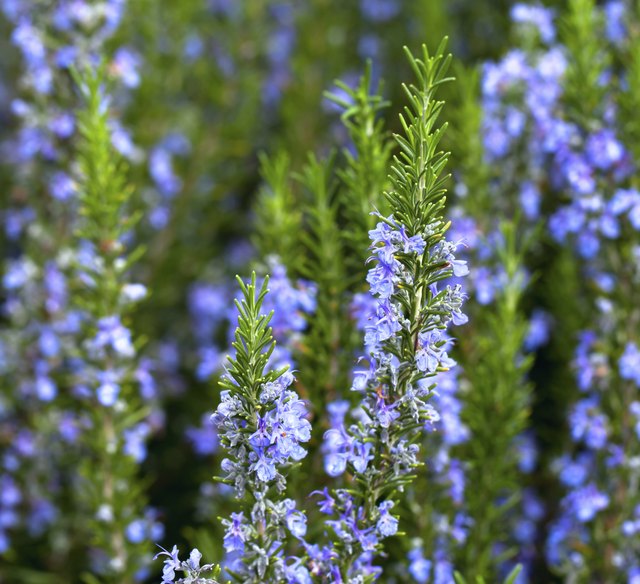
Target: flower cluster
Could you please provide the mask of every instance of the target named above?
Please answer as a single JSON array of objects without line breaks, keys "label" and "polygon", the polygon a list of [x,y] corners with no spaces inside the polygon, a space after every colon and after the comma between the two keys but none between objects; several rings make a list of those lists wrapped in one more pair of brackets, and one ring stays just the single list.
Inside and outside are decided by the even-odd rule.
[{"label": "flower cluster", "polygon": [[301,460],[307,453],[301,444],[310,440],[310,424],[306,418],[306,407],[294,391],[288,389],[294,379],[292,374],[287,372],[274,381],[264,383],[258,396],[258,401],[263,414],[257,413],[255,420],[255,432],[246,437],[247,427],[244,420],[252,411],[255,406],[248,404],[228,390],[221,393],[221,402],[213,416],[214,421],[221,441],[227,445],[227,451],[230,457],[222,461],[222,468],[227,473],[225,479],[233,483],[238,497],[242,497],[248,485],[252,488],[255,483],[282,482],[284,478],[277,469],[285,467],[288,463]]}]

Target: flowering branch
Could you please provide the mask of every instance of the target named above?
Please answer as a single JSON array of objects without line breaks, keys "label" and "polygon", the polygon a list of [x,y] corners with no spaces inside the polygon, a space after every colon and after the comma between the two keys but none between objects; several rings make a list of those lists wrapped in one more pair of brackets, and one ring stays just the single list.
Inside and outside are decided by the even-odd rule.
[{"label": "flowering branch", "polygon": [[236,355],[230,357],[226,374],[221,378],[222,398],[213,418],[219,433],[221,443],[229,455],[221,463],[226,476],[220,480],[234,486],[237,498],[243,502],[243,510],[222,521],[227,528],[224,540],[225,551],[237,556],[228,571],[237,581],[256,583],[282,581],[286,569],[283,553],[288,534],[301,538],[306,532],[306,517],[297,509],[294,501],[283,496],[286,485],[286,471],[307,454],[301,444],[310,440],[311,425],[306,418],[306,406],[289,387],[294,379],[286,367],[276,370],[266,370],[269,359],[275,347],[269,322],[272,315],[261,314],[262,305],[267,292],[268,278],[257,292],[255,272],[247,285],[238,278],[244,298],[236,303],[239,313],[233,346]]},{"label": "flowering branch", "polygon": [[335,477],[348,470],[353,480],[350,489],[337,489],[321,502],[322,509],[338,518],[326,522],[339,541],[332,544],[334,554],[325,557],[324,572],[341,582],[357,576],[373,579],[379,570],[371,566],[371,554],[382,550],[381,540],[397,533],[398,521],[391,513],[400,493],[413,479],[415,470],[419,465],[417,440],[423,427],[438,417],[427,400],[435,386],[425,381],[455,364],[447,355],[444,332],[449,322],[464,323],[467,319],[460,311],[463,298],[459,286],[438,289],[438,283],[453,274],[461,276],[468,272],[465,263],[454,258],[455,246],[444,238],[448,225],[442,218],[446,177],[441,176],[448,156],[437,148],[445,126],[436,126],[443,103],[435,100],[435,91],[444,81],[450,57],[443,56],[443,43],[433,57],[423,46],[423,60],[417,59],[406,51],[417,78],[417,85],[403,86],[410,103],[401,119],[405,136],[395,136],[401,152],[393,160],[391,178],[392,190],[386,194],[392,215],[381,220],[371,234],[374,265],[367,277],[376,306],[375,315],[366,329],[365,343],[370,351],[368,371],[355,371],[353,389],[361,393],[363,413],[359,421],[348,428],[330,429],[325,437],[330,452],[328,469]]},{"label": "flowering branch", "polygon": [[[86,102],[86,109],[77,117],[82,140],[79,151],[79,178],[80,220],[77,229],[79,253],[77,270],[78,288],[75,298],[84,315],[84,341],[76,368],[76,393],[89,420],[89,429],[83,437],[88,453],[81,466],[82,486],[80,490],[81,505],[87,506],[96,559],[91,570],[106,582],[130,583],[146,561],[146,538],[153,533],[153,519],[144,513],[143,487],[136,479],[139,460],[143,457],[144,442],[149,429],[143,421],[146,413],[134,388],[136,351],[131,332],[122,322],[130,311],[132,303],[145,295],[144,286],[127,283],[127,272],[141,250],[127,251],[124,244],[125,235],[138,219],[128,213],[127,205],[130,195],[121,161],[112,148],[109,124],[109,113],[101,72],[87,72],[82,76],[75,75]],[[90,582],[98,581],[91,575]]]}]

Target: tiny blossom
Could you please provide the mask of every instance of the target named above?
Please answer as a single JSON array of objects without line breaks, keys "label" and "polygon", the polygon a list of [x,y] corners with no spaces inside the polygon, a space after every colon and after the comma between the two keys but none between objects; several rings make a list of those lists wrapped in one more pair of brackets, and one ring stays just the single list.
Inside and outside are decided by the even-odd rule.
[{"label": "tiny blossom", "polygon": [[415,547],[408,553],[408,558],[410,562],[409,567],[409,571],[413,579],[420,584],[425,584],[429,582],[432,566],[432,562],[424,557],[422,551],[419,547]]},{"label": "tiny blossom", "polygon": [[388,537],[393,535],[397,532],[398,526],[398,519],[391,515],[389,511],[394,505],[393,501],[385,500],[378,507],[380,515],[376,527],[380,534],[384,537]]},{"label": "tiny blossom", "polygon": [[131,339],[131,334],[129,330],[121,324],[120,318],[116,316],[103,317],[98,321],[97,326],[98,330],[92,344],[92,348],[99,349],[103,349],[109,347],[121,356],[126,357],[133,356],[135,351]]},{"label": "tiny blossom", "polygon": [[549,342],[553,322],[551,316],[543,310],[535,310],[531,317],[528,331],[524,342],[524,346],[527,351],[534,351],[545,345]]},{"label": "tiny blossom", "polygon": [[113,370],[97,371],[98,386],[96,391],[98,400],[103,406],[110,407],[116,403],[120,392],[120,385],[119,385],[121,378],[120,373]]},{"label": "tiny blossom", "polygon": [[307,529],[307,525],[306,516],[301,512],[293,507],[287,511],[286,518],[286,525],[294,537],[298,538],[302,538],[306,535]]},{"label": "tiny blossom", "polygon": [[585,399],[577,403],[570,417],[572,436],[574,440],[583,440],[591,449],[602,449],[607,443],[608,434],[607,427],[608,423],[606,418],[599,410],[599,405],[596,399]]},{"label": "tiny blossom", "polygon": [[575,491],[566,499],[566,503],[570,508],[580,522],[587,522],[594,518],[597,513],[602,510],[607,508],[609,504],[609,497],[605,494],[599,491],[592,483]]},{"label": "tiny blossom", "polygon": [[224,547],[227,552],[240,552],[244,551],[245,545],[248,539],[248,535],[249,531],[248,527],[244,522],[243,512],[231,514],[231,521],[223,520],[223,525],[227,526],[227,530],[224,537]]},{"label": "tiny blossom", "polygon": [[[202,555],[198,549],[193,549],[190,554],[189,559],[184,561],[179,560],[179,550],[175,545],[170,553],[164,549],[154,556],[154,560],[162,556],[168,557],[164,561],[162,584],[219,584],[215,578],[207,578],[203,576],[208,572],[214,572],[215,564],[206,564],[200,567],[200,562]],[[176,572],[182,572],[185,577],[176,579],[177,577]]]},{"label": "tiny blossom", "polygon": [[122,79],[124,85],[130,88],[134,88],[138,86],[140,81],[139,70],[141,63],[141,59],[137,54],[125,47],[121,47],[115,52],[114,57],[110,65],[111,72],[118,77]]},{"label": "tiny blossom", "polygon": [[361,0],[360,7],[365,18],[374,22],[384,22],[389,20],[396,16],[400,10],[400,6],[398,0]]},{"label": "tiny blossom", "polygon": [[620,357],[619,362],[620,376],[624,379],[633,381],[640,388],[640,351],[634,343],[630,342],[625,347],[624,354]]}]

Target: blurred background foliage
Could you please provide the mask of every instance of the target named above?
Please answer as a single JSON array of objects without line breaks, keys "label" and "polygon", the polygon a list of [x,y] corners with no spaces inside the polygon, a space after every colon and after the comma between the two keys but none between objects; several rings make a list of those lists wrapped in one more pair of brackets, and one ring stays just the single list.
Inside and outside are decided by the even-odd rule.
[{"label": "blurred background foliage", "polygon": [[[130,163],[129,177],[137,204],[146,211],[137,228],[136,239],[146,246],[145,260],[137,265],[137,277],[153,291],[134,314],[132,327],[147,340],[147,348],[168,370],[159,372],[163,389],[164,428],[152,438],[140,475],[154,478],[148,492],[151,505],[159,510],[167,534],[198,545],[209,562],[218,560],[221,531],[210,523],[219,502],[203,488],[219,466],[210,456],[203,462],[185,438],[185,430],[199,426],[201,417],[215,408],[218,389],[197,374],[199,347],[193,333],[193,315],[189,303],[195,285],[203,282],[218,285],[243,270],[256,254],[248,235],[256,230],[256,201],[267,172],[259,155],[288,152],[289,158],[280,162],[302,176],[291,188],[289,205],[299,211],[319,178],[313,161],[305,168],[308,152],[345,159],[335,148],[348,144],[348,133],[340,121],[340,110],[325,96],[339,79],[352,88],[372,60],[372,87],[383,81],[383,96],[395,104],[403,103],[401,82],[411,77],[401,47],[417,47],[424,42],[433,50],[446,34],[462,83],[447,85],[442,92],[453,127],[444,144],[452,153],[451,168],[467,173],[482,173],[466,145],[480,127],[464,107],[478,96],[478,82],[471,72],[483,62],[499,58],[514,40],[508,0],[251,0],[128,0],[121,27],[108,43],[112,48],[126,46],[140,57],[139,86],[111,104],[141,152],[147,153],[148,161]],[[11,42],[11,24],[0,16],[0,140],[17,131],[9,105],[20,90],[21,57]],[[558,404],[555,392],[543,392],[534,399],[533,419],[543,443],[558,444],[553,432],[567,404]],[[540,387],[549,379],[562,386],[563,348],[550,345],[533,365],[532,378]],[[44,539],[22,546],[10,564],[46,570],[49,543]],[[0,163],[1,207],[8,208],[16,196],[10,167]],[[388,131],[398,131],[397,107],[381,110]],[[557,256],[553,269],[571,278],[572,264]],[[536,283],[533,293],[543,298],[555,275]],[[329,285],[347,281],[351,274],[325,272]],[[34,583],[59,581],[26,573],[19,581]],[[176,182],[168,188],[162,173],[174,173]],[[326,235],[319,224],[315,237],[329,246]],[[545,263],[546,254],[536,251],[532,262]],[[224,346],[226,331],[217,328],[218,343]],[[308,277],[302,265],[291,277]],[[11,243],[5,239],[6,256],[12,254]],[[469,182],[479,185],[484,178],[475,176]],[[558,0],[544,4],[551,7],[564,5]],[[329,295],[318,302],[333,302]],[[500,361],[485,366],[500,368]]]}]

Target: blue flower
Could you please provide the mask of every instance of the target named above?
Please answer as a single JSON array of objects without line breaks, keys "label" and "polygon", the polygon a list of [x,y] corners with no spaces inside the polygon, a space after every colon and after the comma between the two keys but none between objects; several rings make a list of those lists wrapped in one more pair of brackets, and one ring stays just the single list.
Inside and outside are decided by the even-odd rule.
[{"label": "blue flower", "polygon": [[216,452],[218,445],[218,436],[212,423],[209,414],[204,414],[201,419],[201,427],[191,427],[187,429],[186,434],[194,449],[197,454],[203,456],[207,456]]},{"label": "blue flower", "polygon": [[513,6],[511,10],[511,18],[514,22],[524,24],[529,24],[535,27],[538,31],[543,42],[549,44],[555,40],[555,28],[553,22],[555,13],[551,10],[538,5],[530,5],[518,3]]},{"label": "blue flower", "polygon": [[110,65],[110,72],[121,79],[126,87],[130,88],[134,88],[138,86],[140,81],[139,69],[141,65],[141,59],[136,53],[125,47],[120,47],[115,53],[112,61]]},{"label": "blue flower", "polygon": [[418,350],[416,354],[416,366],[419,371],[433,373],[439,368],[450,368],[456,363],[449,358],[445,350],[445,345],[441,331],[436,329],[425,333],[420,333],[418,337]]},{"label": "blue flower", "polygon": [[303,564],[301,559],[297,558],[292,563],[285,566],[284,573],[287,584],[312,584],[313,581],[308,569]]},{"label": "blue flower", "polygon": [[322,500],[318,501],[318,505],[319,509],[322,513],[331,515],[334,511],[336,502],[334,498],[330,494],[327,487],[324,487],[323,491],[315,491],[311,493],[312,496],[318,494],[324,497]]},{"label": "blue flower", "polygon": [[398,519],[389,513],[390,509],[394,506],[394,502],[390,500],[386,500],[378,505],[379,517],[377,521],[376,528],[382,537],[389,537],[395,535],[398,529]]},{"label": "blue flower", "polygon": [[390,20],[398,14],[400,10],[400,6],[398,0],[361,0],[360,5],[361,11],[365,18],[374,22],[384,22]]},{"label": "blue flower", "polygon": [[538,219],[540,212],[541,195],[537,184],[532,181],[528,180],[523,182],[520,189],[519,199],[526,218],[530,220]]},{"label": "blue flower", "polygon": [[632,342],[627,342],[624,352],[618,361],[620,376],[624,379],[633,381],[640,388],[640,351],[636,345]]},{"label": "blue flower", "polygon": [[610,169],[621,161],[625,155],[625,151],[623,145],[617,140],[613,130],[606,128],[590,134],[587,139],[585,147],[585,152],[590,164],[596,168],[606,171]]},{"label": "blue flower", "polygon": [[138,544],[142,543],[145,539],[147,535],[147,525],[144,519],[136,519],[127,525],[125,532],[127,538],[131,543]]},{"label": "blue flower", "polygon": [[305,537],[307,530],[307,519],[305,514],[295,509],[295,503],[292,502],[293,506],[287,510],[286,517],[286,524],[293,536],[299,539]]},{"label": "blue flower", "polygon": [[583,523],[590,521],[594,518],[597,513],[607,508],[609,504],[609,496],[601,492],[593,483],[572,492],[567,498],[563,504],[567,505],[578,520]]},{"label": "blue flower", "polygon": [[223,520],[223,524],[227,527],[223,541],[225,550],[230,553],[235,552],[243,552],[245,548],[245,542],[247,541],[248,529],[242,512],[231,514],[231,521]]},{"label": "blue flower", "polygon": [[143,422],[123,431],[123,436],[124,444],[123,451],[127,456],[131,456],[136,462],[140,463],[146,459],[147,451],[146,442],[151,432],[151,428],[147,422]]},{"label": "blue flower", "polygon": [[592,194],[595,190],[596,184],[592,168],[587,162],[585,158],[578,154],[569,151],[559,153],[556,158],[562,170],[564,176],[570,188],[580,195],[587,195]]},{"label": "blue flower", "polygon": [[121,375],[114,370],[98,371],[97,373],[97,377],[99,384],[96,392],[99,403],[107,407],[113,406],[116,402],[119,395]]},{"label": "blue flower", "polygon": [[57,171],[52,176],[50,180],[49,186],[51,194],[54,198],[60,201],[67,201],[71,199],[75,196],[77,191],[75,183],[69,175],[61,171]]},{"label": "blue flower", "polygon": [[605,29],[607,38],[612,42],[616,44],[621,44],[627,36],[627,27],[625,21],[627,14],[626,3],[621,0],[612,0],[604,4],[605,22]]},{"label": "blue flower", "polygon": [[255,472],[258,479],[263,482],[270,482],[276,477],[276,471],[275,460],[268,455],[264,449],[258,449],[254,457],[255,461],[249,466],[249,470]]},{"label": "blue flower", "polygon": [[118,354],[124,357],[130,357],[134,355],[135,351],[131,339],[131,334],[129,330],[121,324],[120,317],[116,315],[105,317],[100,319],[97,324],[98,330],[91,346],[99,350],[109,346]]},{"label": "blue flower", "polygon": [[415,547],[409,552],[408,557],[410,562],[409,571],[413,579],[420,584],[426,584],[429,580],[432,567],[432,562],[424,557],[422,551],[419,547]]},{"label": "blue flower", "polygon": [[596,450],[601,449],[607,444],[608,432],[608,422],[606,417],[600,410],[597,398],[590,398],[582,400],[576,404],[570,415],[571,431],[574,441],[583,440],[588,447]]}]

